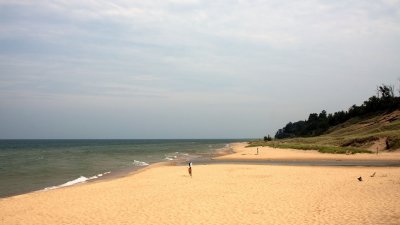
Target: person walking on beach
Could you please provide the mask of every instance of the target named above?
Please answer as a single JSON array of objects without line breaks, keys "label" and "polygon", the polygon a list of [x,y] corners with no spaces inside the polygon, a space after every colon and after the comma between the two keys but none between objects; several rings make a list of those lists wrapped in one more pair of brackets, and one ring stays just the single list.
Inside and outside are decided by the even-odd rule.
[{"label": "person walking on beach", "polygon": [[192,176],[192,162],[189,162],[189,166],[188,171],[191,178]]},{"label": "person walking on beach", "polygon": [[257,147],[257,156],[259,153],[259,149]]}]

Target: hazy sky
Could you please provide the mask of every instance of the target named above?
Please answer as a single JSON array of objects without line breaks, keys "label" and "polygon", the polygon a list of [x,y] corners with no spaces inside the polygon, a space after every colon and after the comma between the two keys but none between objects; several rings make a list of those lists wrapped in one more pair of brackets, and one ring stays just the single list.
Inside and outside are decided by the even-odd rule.
[{"label": "hazy sky", "polygon": [[126,1],[64,0],[56,1],[36,0],[32,1],[0,0],[0,138],[232,138],[261,137],[267,134],[273,134],[288,122],[306,119],[311,112],[347,110],[352,104],[360,104],[375,93],[376,86],[385,83],[398,85],[400,74],[400,1],[394,0],[333,1],[321,0],[292,1],[222,0],[155,0]]}]

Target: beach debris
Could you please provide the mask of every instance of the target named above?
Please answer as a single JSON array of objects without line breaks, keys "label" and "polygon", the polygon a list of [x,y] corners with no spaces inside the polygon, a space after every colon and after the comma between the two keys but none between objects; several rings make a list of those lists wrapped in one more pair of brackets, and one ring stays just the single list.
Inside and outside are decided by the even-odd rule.
[{"label": "beach debris", "polygon": [[357,178],[359,181],[362,181],[362,177],[361,176]]},{"label": "beach debris", "polygon": [[370,177],[374,177],[376,173],[375,171],[371,176],[370,174]]}]

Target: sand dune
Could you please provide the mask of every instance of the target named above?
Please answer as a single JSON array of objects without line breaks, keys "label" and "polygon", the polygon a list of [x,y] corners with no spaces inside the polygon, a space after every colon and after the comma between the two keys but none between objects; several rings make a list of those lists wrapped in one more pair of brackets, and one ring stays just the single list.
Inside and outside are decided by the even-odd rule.
[{"label": "sand dune", "polygon": [[[80,185],[43,192],[38,192],[7,198],[0,200],[0,224],[72,224],[76,225],[83,224],[400,224],[400,168],[348,167],[273,166],[262,165],[194,165],[192,179],[188,176],[186,166],[156,166],[126,177]],[[356,180],[358,176],[363,176],[363,181]],[[374,178],[369,176],[375,172]]]}]

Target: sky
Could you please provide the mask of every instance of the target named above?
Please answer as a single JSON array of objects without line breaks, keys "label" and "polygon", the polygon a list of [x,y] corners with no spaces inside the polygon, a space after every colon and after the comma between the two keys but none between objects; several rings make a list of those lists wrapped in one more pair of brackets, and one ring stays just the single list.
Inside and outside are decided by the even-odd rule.
[{"label": "sky", "polygon": [[0,138],[243,138],[261,138],[268,134],[272,135],[287,123],[307,119],[309,114],[325,110],[329,113],[347,109],[354,104],[358,105],[376,93],[376,87],[382,83],[395,85],[396,91],[400,83],[400,0],[335,1],[319,0],[292,1],[226,0],[128,0],[104,1],[86,0],[36,0],[32,1],[0,0]]}]

